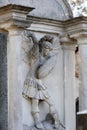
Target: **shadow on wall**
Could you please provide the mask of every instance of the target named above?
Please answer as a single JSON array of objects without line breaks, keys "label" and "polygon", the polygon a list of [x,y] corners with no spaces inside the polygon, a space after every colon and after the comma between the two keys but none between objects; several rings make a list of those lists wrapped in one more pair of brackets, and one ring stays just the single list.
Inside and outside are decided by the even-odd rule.
[{"label": "shadow on wall", "polygon": [[1,34],[0,32],[0,130],[8,130],[7,126],[7,122],[8,116],[7,118],[8,113],[7,115],[8,112],[7,105],[7,36],[5,34]]}]

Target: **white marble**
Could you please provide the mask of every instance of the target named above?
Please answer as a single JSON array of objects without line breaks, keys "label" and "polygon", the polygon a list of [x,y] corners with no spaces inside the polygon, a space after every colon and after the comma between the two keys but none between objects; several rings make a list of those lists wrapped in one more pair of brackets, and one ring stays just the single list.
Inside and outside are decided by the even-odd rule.
[{"label": "white marble", "polygon": [[84,45],[84,41],[83,44],[79,46],[79,50],[80,60],[80,64],[79,62],[80,70],[79,68],[80,72],[80,78],[81,82],[80,86],[79,99],[79,107],[80,111],[85,110],[87,110],[87,45]]},{"label": "white marble", "polygon": [[[6,8],[0,10],[1,11],[0,20],[0,29],[6,30],[8,33],[8,47],[7,45],[8,51],[7,56],[8,62],[7,66],[8,72],[8,124],[9,130],[22,130],[24,124],[28,126],[34,125],[34,123],[31,112],[31,100],[26,100],[22,95],[22,89],[24,85],[24,81],[26,77],[26,75],[29,70],[28,60],[26,57],[26,53],[25,55],[24,50],[28,49],[27,46],[23,48],[24,41],[23,40],[23,35],[21,35],[21,28],[27,28],[34,32],[38,40],[45,35],[49,33],[49,34],[54,36],[56,38],[55,43],[55,48],[59,47],[60,43],[59,42],[59,35],[57,34],[61,34],[66,33],[71,34],[76,32],[78,35],[79,29],[79,27],[81,31],[82,27],[86,27],[86,25],[79,23],[80,19],[81,18],[73,19],[75,20],[61,21],[56,21],[60,19],[52,20],[48,19],[53,18],[60,16],[60,14],[57,15],[58,10],[59,9],[55,8],[55,12],[53,7],[48,7],[50,8],[43,7],[44,12],[43,10],[40,15],[40,10],[36,9],[36,12],[38,12],[38,16],[42,16],[41,17],[37,17],[33,14],[33,10],[30,17],[30,15],[27,16],[29,10],[30,11],[32,10],[29,8],[17,6],[13,5],[15,6],[9,6]],[[51,96],[52,100],[53,100],[58,113],[59,113],[59,118],[66,128],[66,130],[75,130],[75,108],[74,91],[75,75],[74,77],[75,65],[74,56],[75,46],[76,42],[68,37],[68,40],[67,38],[63,39],[63,49],[60,48],[57,58],[57,63],[54,69],[50,75],[43,79],[43,81],[47,86],[49,93]],[[48,112],[48,104],[42,102],[39,104],[41,120],[44,120],[46,115]],[[62,20],[69,18],[69,13],[67,8],[67,4],[65,4],[64,0],[62,2],[58,0],[57,3],[59,2],[63,3],[59,6],[56,7],[60,7],[59,12],[65,12],[67,16],[64,16],[64,14],[60,17]],[[9,2],[14,4],[17,2],[17,3],[23,5],[28,5],[28,0],[24,1],[12,1],[12,0]],[[32,0],[30,4],[34,1],[35,3],[32,4],[34,4],[36,8],[40,6],[40,4],[42,4],[40,0],[38,0],[39,4],[38,3],[37,5],[36,0]],[[54,17],[54,14],[50,17],[51,15],[48,16],[47,11],[52,9],[56,14]],[[82,47],[81,50],[81,55],[83,59],[86,59],[86,51],[82,51]],[[1,6],[6,5],[4,4],[8,4],[8,0],[3,1],[1,0]],[[47,5],[47,7],[52,4],[45,0],[44,1],[43,5]],[[81,44],[82,42],[86,45],[86,39],[83,41],[84,38],[79,40]],[[85,88],[86,86],[86,78],[84,78],[87,74],[83,74],[84,81],[83,84],[85,83]],[[84,97],[85,104],[87,100],[86,94]],[[55,6],[56,1],[51,0]],[[81,22],[86,21],[85,17]],[[29,27],[32,22],[33,22],[32,26],[30,27]],[[12,12],[13,8],[18,10],[15,10]],[[83,47],[83,50],[85,50],[85,47]],[[23,12],[21,11],[23,8]],[[7,11],[4,10],[7,9]],[[28,43],[30,43],[29,40]]]},{"label": "white marble", "polygon": [[[57,51],[59,51],[57,58],[57,63],[54,69],[47,77],[43,79],[44,84],[47,86],[48,92],[51,97],[51,98],[54,103],[56,109],[59,114],[59,118],[64,125],[64,102],[63,87],[63,81],[62,83],[63,79],[63,53],[61,49],[61,48]],[[34,125],[34,123],[31,112],[31,100],[26,100],[23,96],[23,101],[22,99],[23,105],[23,124],[28,125],[26,126],[30,126]],[[40,117],[42,121],[45,119],[46,115],[49,111],[49,107],[47,103],[42,102],[39,104],[40,112]],[[23,73],[22,77],[22,81],[23,83],[26,77],[27,72],[29,71],[29,67],[27,63],[23,60],[21,65],[22,67]],[[59,46],[59,41],[57,36],[53,34],[50,35],[54,35],[55,39],[55,48],[58,48]],[[35,33],[35,34],[37,38],[38,39],[39,39],[45,35],[47,34],[40,33],[39,32]],[[25,58],[23,59],[26,59],[26,55]],[[26,46],[25,44],[24,46]]]},{"label": "white marble", "polygon": [[21,52],[22,36],[21,34],[22,30],[20,29],[15,28],[17,29],[15,29],[11,28],[7,31],[9,31],[8,37],[7,54],[7,67],[8,71],[7,69],[8,81],[8,129],[11,130],[22,130],[22,88],[21,75],[23,74],[21,68]]},{"label": "white marble", "polygon": [[63,83],[64,83],[63,88],[64,86],[64,100],[65,100],[64,104],[65,118],[65,122],[66,130],[74,130],[76,129],[75,116],[75,105],[74,94],[75,78],[75,44],[76,42],[71,39],[67,36],[62,36],[60,39],[61,42],[63,47],[63,63],[64,67],[63,65],[64,74]]},{"label": "white marble", "polygon": [[[80,31],[79,32],[75,34],[75,33],[70,36],[76,39],[77,39],[77,43],[79,46],[79,60],[80,58],[79,62],[79,66],[80,76],[79,74],[80,78],[80,82],[79,86],[80,84],[79,93],[79,111],[82,111],[87,110],[87,33],[85,30],[84,32]],[[83,30],[84,28],[85,27],[86,30],[86,23],[85,26],[83,26]]]},{"label": "white marble", "polygon": [[64,65],[65,63],[64,68],[64,74],[65,74],[64,78],[65,76],[64,81],[65,96],[65,125],[67,130],[75,130],[75,106],[74,93],[75,79],[74,75],[75,69],[75,57],[74,50],[64,50]]},{"label": "white marble", "polygon": [[[67,23],[68,27],[67,25],[67,32],[69,33],[70,37],[76,39],[77,41],[77,43],[79,47],[79,56],[80,60],[79,64],[80,70],[79,68],[80,72],[80,82],[79,97],[79,110],[82,111],[87,110],[87,17],[79,17],[77,18],[76,18],[72,20],[71,21],[71,22]],[[68,24],[70,23],[70,25]]]}]

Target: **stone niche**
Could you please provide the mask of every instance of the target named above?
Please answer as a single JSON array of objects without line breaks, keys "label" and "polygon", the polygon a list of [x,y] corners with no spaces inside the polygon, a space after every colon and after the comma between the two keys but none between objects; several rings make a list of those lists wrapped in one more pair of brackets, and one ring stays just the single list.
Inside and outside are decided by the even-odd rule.
[{"label": "stone niche", "polygon": [[[50,95],[56,109],[59,115],[59,117],[62,123],[63,123],[64,112],[63,110],[64,106],[63,101],[64,103],[63,90],[63,81],[62,83],[63,79],[63,52],[61,48],[61,46],[59,50],[58,49],[57,59],[55,67],[49,75],[44,78],[42,78],[42,81],[47,88],[47,90],[49,94]],[[32,111],[31,104],[31,99],[27,99],[23,97],[22,101],[23,101],[22,107],[23,113],[23,130],[31,130],[29,129],[37,130],[36,128],[32,127],[34,124],[34,122],[31,111]],[[51,125],[50,124],[49,122],[47,125],[46,118],[46,117],[49,112],[49,106],[46,102],[42,101],[39,102],[40,118],[41,120],[46,128],[46,130],[48,125],[48,130],[53,130]],[[25,54],[25,51],[23,54],[23,59],[21,65],[23,75],[22,76],[23,86],[24,84],[24,82],[26,78],[26,76],[29,70],[28,60]],[[51,34],[49,35],[53,36],[55,41],[56,41],[54,45],[54,48],[59,48],[59,37],[58,39],[57,35]],[[39,42],[39,38],[40,39],[45,35],[46,35],[45,33],[41,33],[37,32],[38,33],[33,32],[32,31],[33,35],[34,33]],[[28,50],[26,49],[28,48],[25,42],[24,45],[22,47],[22,53],[24,50]],[[61,62],[60,60],[61,57]],[[60,67],[60,72],[59,70]],[[23,48],[27,48],[25,49]]]},{"label": "stone niche", "polygon": [[7,104],[8,104],[7,101],[8,103],[7,98],[7,36],[4,34],[0,33],[0,130],[7,130],[8,128],[7,129],[8,125],[7,121],[8,119],[8,111]]}]

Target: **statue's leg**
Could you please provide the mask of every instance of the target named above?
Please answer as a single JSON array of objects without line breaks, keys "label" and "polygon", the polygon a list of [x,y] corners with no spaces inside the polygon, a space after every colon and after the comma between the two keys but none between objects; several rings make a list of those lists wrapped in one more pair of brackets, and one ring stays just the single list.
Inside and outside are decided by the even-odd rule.
[{"label": "statue's leg", "polygon": [[43,128],[43,126],[40,119],[39,112],[39,105],[38,107],[39,100],[37,99],[32,99],[32,106],[31,110],[32,108],[32,113],[34,120],[35,125],[37,128],[42,130]]},{"label": "statue's leg", "polygon": [[51,99],[49,98],[44,101],[47,102],[49,106],[49,112],[53,117],[55,122],[54,123],[54,127],[58,129],[59,127],[59,123],[58,114]]}]

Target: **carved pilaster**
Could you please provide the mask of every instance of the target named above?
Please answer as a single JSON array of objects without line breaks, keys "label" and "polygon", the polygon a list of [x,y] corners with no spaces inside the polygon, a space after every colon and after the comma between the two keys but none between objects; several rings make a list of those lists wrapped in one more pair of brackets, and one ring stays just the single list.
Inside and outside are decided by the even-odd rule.
[{"label": "carved pilaster", "polygon": [[0,8],[0,30],[6,30],[6,32],[8,32],[8,38],[7,49],[7,72],[8,82],[7,80],[8,88],[8,129],[11,130],[21,130],[23,129],[22,118],[22,78],[21,80],[22,76],[21,63],[22,56],[21,52],[22,54],[21,48],[23,40],[22,37],[22,32],[24,29],[25,28],[30,26],[29,20],[28,22],[27,19],[27,14],[34,8],[23,6],[10,4]]},{"label": "carved pilaster", "polygon": [[21,52],[22,40],[22,36],[21,34],[23,30],[19,28],[11,28],[7,31],[9,31],[8,37],[7,54],[8,54],[7,57],[8,79],[8,104],[9,102],[8,107],[9,107],[8,112],[8,129],[11,130],[16,130],[14,129],[19,130],[19,129],[21,130],[23,129],[22,122],[22,84],[21,80],[22,82],[21,76],[22,78],[21,62],[22,50]]},{"label": "carved pilaster", "polygon": [[75,50],[76,40],[69,38],[69,36],[65,35],[61,37],[60,36],[60,41],[62,45],[63,49],[63,54],[64,60],[63,58],[64,63],[64,67],[63,65],[64,71],[64,90],[65,108],[64,107],[65,111],[65,125],[67,130],[75,130],[75,108],[74,93],[75,77]]},{"label": "carved pilaster", "polygon": [[87,110],[87,32],[82,33],[84,32],[80,32],[80,34],[76,35],[75,38],[77,39],[79,47],[79,53],[80,61],[79,65],[80,69],[79,68],[80,72],[80,79],[81,81],[79,95],[79,110],[82,111]]}]

